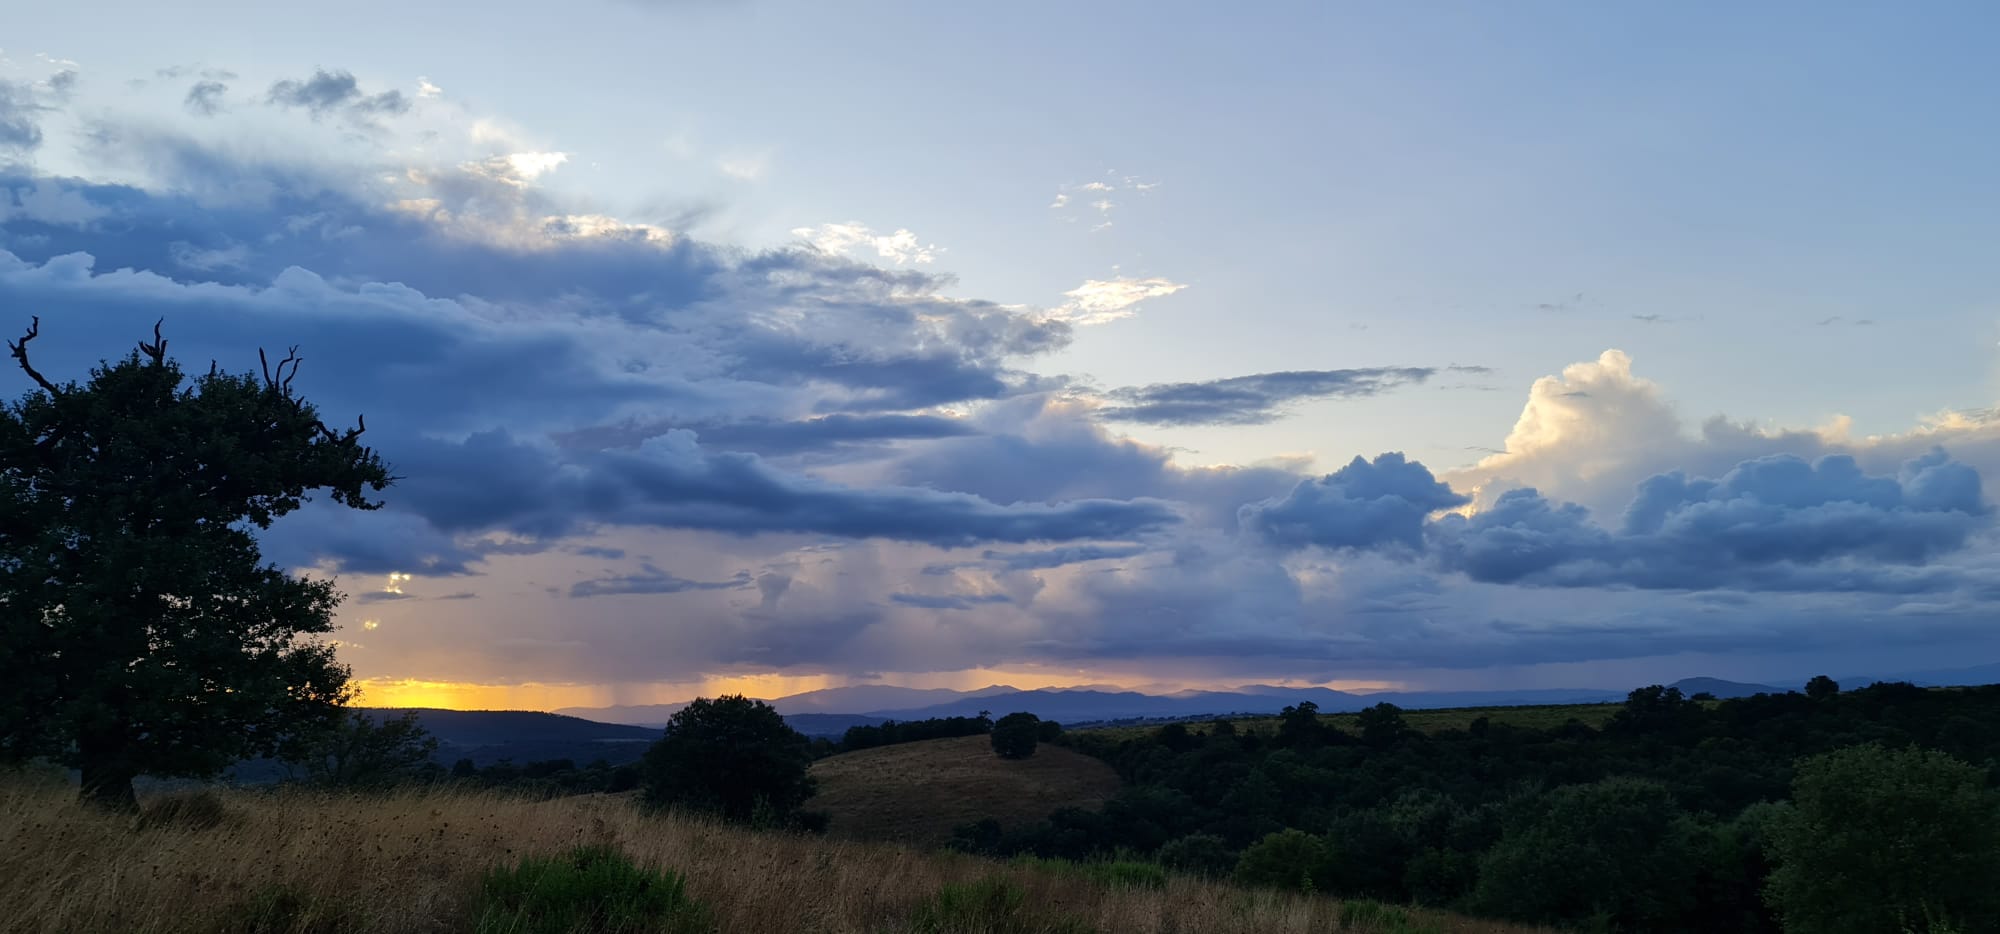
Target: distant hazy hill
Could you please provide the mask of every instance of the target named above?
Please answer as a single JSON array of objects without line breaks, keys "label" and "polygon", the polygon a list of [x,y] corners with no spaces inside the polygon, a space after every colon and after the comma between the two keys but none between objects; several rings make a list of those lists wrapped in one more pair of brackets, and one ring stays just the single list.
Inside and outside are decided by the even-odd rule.
[{"label": "distant hazy hill", "polygon": [[1685,695],[1691,696],[1698,693],[1709,693],[1720,699],[1747,697],[1762,693],[1781,694],[1798,688],[1781,688],[1765,684],[1737,682],[1708,677],[1693,677],[1674,682],[1670,687],[1678,688]]},{"label": "distant hazy hill", "polygon": [[[997,685],[970,691],[942,689],[919,689],[880,685],[860,685],[819,690],[765,700],[790,720],[793,716],[824,714],[861,715],[875,710],[913,708],[1018,691],[1011,686]],[[664,726],[673,715],[686,706],[686,702],[665,704],[613,706],[597,708],[561,708],[556,713],[608,723],[642,725],[652,727]],[[793,721],[794,727],[811,734],[801,723],[821,728],[822,720]]]},{"label": "distant hazy hill", "polygon": [[999,694],[916,709],[873,711],[871,715],[901,720],[973,714],[984,708],[997,716],[1020,710],[1066,723],[1139,718],[1171,718],[1234,714],[1274,714],[1301,701],[1312,701],[1325,713],[1350,712],[1385,702],[1412,709],[1455,707],[1592,703],[1623,698],[1624,692],[1570,689],[1523,691],[1351,693],[1329,689],[1253,685],[1226,692],[1194,691],[1166,695],[1082,690],[1039,690]]},{"label": "distant hazy hill", "polygon": [[395,717],[413,709],[424,728],[441,742],[437,760],[448,764],[465,757],[482,766],[507,758],[517,763],[569,757],[580,765],[601,757],[615,764],[637,760],[658,736],[657,730],[628,725],[598,722],[559,714],[530,711],[463,711],[428,708],[371,708],[366,711]]}]

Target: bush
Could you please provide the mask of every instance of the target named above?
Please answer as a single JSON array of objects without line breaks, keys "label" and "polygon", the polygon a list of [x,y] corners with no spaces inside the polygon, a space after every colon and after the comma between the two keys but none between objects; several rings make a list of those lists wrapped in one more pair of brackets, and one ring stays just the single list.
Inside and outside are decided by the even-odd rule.
[{"label": "bush", "polygon": [[1236,863],[1223,837],[1213,834],[1194,834],[1171,841],[1160,849],[1159,858],[1163,865],[1174,870],[1211,878],[1227,876]]},{"label": "bush", "polygon": [[1533,923],[1608,926],[1623,930],[1686,930],[1685,913],[1694,909],[1692,895],[1697,869],[1680,808],[1664,786],[1638,779],[1612,778],[1591,784],[1566,786],[1521,802],[1502,839],[1482,857],[1473,902],[1480,911]]},{"label": "bush", "polygon": [[1030,713],[1018,712],[1009,714],[996,721],[990,735],[991,746],[997,755],[1006,759],[1026,759],[1034,754],[1039,737],[1039,718]]},{"label": "bush", "polygon": [[212,790],[174,792],[150,798],[142,802],[137,825],[142,830],[162,827],[197,830],[208,830],[221,825],[231,817],[219,794]]},{"label": "bush", "polygon": [[1993,866],[2000,863],[2000,820],[1984,771],[1939,752],[1922,750],[1891,751],[1878,746],[1857,746],[1804,760],[1797,769],[1791,806],[1768,819],[1769,849],[1777,865],[1768,882],[1767,897],[1787,932],[1856,932],[1935,928],[1953,925],[1972,930],[2000,930],[2000,904],[1992,885]]},{"label": "bush", "polygon": [[637,867],[621,852],[608,846],[585,846],[560,856],[527,858],[514,867],[491,870],[482,881],[474,929],[481,934],[618,934],[643,932],[702,933],[712,929],[707,910],[686,896],[683,880],[676,874]]},{"label": "bush", "polygon": [[911,930],[920,934],[1067,934],[1087,934],[1094,929],[1075,917],[1036,918],[1027,909],[1025,892],[1017,885],[1002,879],[987,879],[976,882],[944,885],[933,898],[922,906],[912,920]]},{"label": "bush", "polygon": [[1239,884],[1272,887],[1294,891],[1310,892],[1319,887],[1327,858],[1325,845],[1319,838],[1296,829],[1288,829],[1268,835],[1245,850],[1239,859],[1234,872],[1235,879]]}]

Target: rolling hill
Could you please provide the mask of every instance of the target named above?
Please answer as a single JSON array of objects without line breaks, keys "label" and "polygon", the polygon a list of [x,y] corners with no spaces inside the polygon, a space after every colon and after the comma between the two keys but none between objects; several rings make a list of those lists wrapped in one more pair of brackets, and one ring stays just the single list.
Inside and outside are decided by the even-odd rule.
[{"label": "rolling hill", "polygon": [[1043,819],[1054,809],[1067,806],[1095,808],[1110,797],[1121,783],[1110,765],[1072,750],[1043,744],[1029,760],[1004,760],[995,755],[985,735],[898,744],[828,757],[813,764],[812,773],[821,788],[805,807],[830,813],[829,834],[852,839],[885,840],[933,847],[945,843],[956,826],[991,816],[1007,828]]}]

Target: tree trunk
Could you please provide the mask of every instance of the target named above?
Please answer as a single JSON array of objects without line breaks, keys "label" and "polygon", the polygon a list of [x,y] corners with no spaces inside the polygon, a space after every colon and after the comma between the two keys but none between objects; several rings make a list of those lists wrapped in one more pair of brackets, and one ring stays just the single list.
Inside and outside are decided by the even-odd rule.
[{"label": "tree trunk", "polygon": [[79,744],[82,799],[114,811],[136,814],[138,807],[133,783],[138,771],[125,762],[122,749],[86,740]]}]

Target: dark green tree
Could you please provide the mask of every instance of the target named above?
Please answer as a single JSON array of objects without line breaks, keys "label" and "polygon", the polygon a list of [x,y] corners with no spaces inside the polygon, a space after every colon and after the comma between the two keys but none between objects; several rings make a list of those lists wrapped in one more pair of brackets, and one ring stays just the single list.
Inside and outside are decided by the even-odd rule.
[{"label": "dark green tree", "polygon": [[[335,788],[382,788],[415,779],[427,769],[439,743],[422,726],[415,711],[391,718],[381,714],[351,711],[331,728],[295,744],[302,747],[296,764],[310,783]],[[462,760],[470,771],[470,760]]]},{"label": "dark green tree", "polygon": [[1818,675],[1809,680],[1805,686],[1805,694],[1816,701],[1837,696],[1841,688],[1838,683],[1826,675]]},{"label": "dark green tree", "polygon": [[1356,719],[1363,741],[1371,746],[1384,747],[1392,745],[1403,738],[1410,731],[1399,707],[1387,702],[1382,702],[1357,712]]},{"label": "dark green tree", "polygon": [[362,510],[379,507],[366,496],[392,482],[381,460],[358,440],[365,426],[335,432],[290,387],[301,361],[295,351],[261,374],[208,373],[189,379],[167,353],[159,332],[124,359],[94,367],[86,384],[52,382],[30,364],[29,345],[39,334],[39,319],[8,349],[37,388],[0,411],[0,759],[49,757],[81,771],[84,797],[115,807],[134,809],[133,779],[140,774],[203,777],[245,758],[279,754],[286,738],[315,733],[336,721],[348,696],[348,673],[325,640],[339,596],[329,582],[298,579],[263,561],[254,534],[324,489],[339,503]]},{"label": "dark green tree", "polygon": [[1691,897],[1696,870],[1681,812],[1668,789],[1656,783],[1621,776],[1586,785],[1571,785],[1519,802],[1502,839],[1482,857],[1473,902],[1481,911],[1529,922],[1589,926],[1622,930],[1685,930],[1684,914],[1694,908]]},{"label": "dark green tree", "polygon": [[731,820],[746,821],[759,814],[789,820],[815,791],[815,780],[807,773],[813,758],[806,737],[790,727],[770,705],[735,694],[712,699],[698,699],[671,717],[662,738],[650,747],[643,760],[645,801],[654,806],[678,806],[717,813]]},{"label": "dark green tree", "polygon": [[991,747],[999,757],[1009,759],[1025,759],[1034,755],[1040,734],[1040,719],[1032,713],[1016,712],[1002,717],[994,723],[990,736]]},{"label": "dark green tree", "polygon": [[1803,761],[1792,785],[1792,804],[1768,820],[1769,849],[1777,864],[1765,893],[1787,932],[1855,932],[1911,930],[1939,921],[1961,930],[2000,930],[2000,903],[1992,884],[1993,868],[2000,863],[2000,815],[1983,770],[1936,751],[1913,749],[1897,751],[1871,745],[1845,748]]}]

